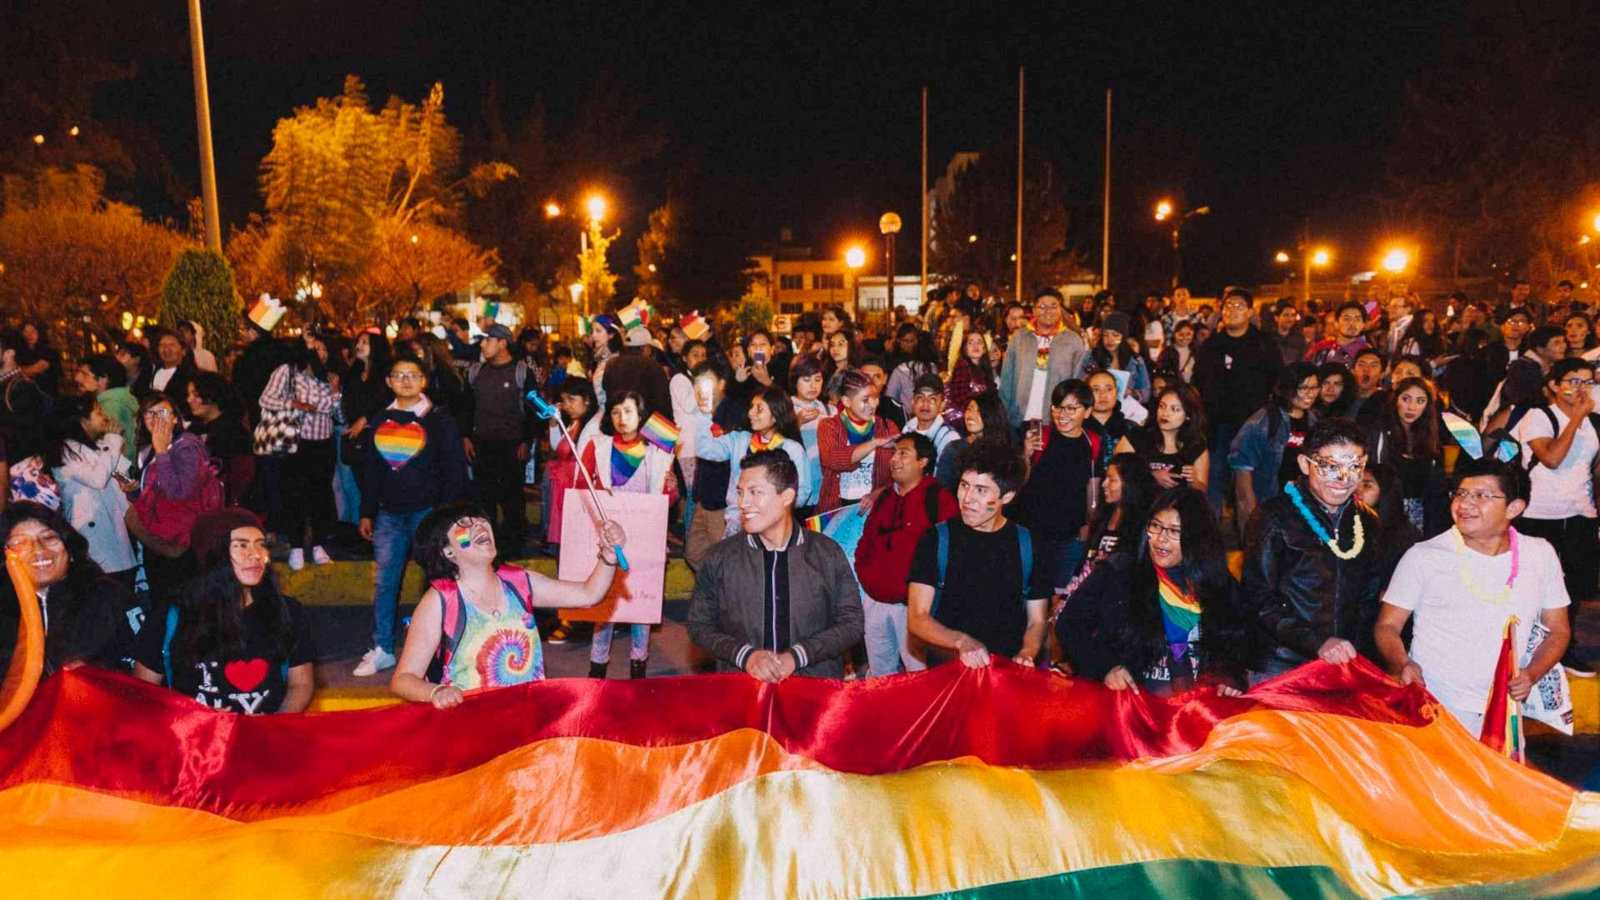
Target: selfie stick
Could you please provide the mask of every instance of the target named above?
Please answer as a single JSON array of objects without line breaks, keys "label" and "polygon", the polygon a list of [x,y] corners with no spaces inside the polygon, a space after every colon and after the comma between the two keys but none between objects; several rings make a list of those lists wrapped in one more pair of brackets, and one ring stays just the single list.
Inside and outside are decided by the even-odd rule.
[{"label": "selfie stick", "polygon": [[[601,506],[591,478],[584,465],[578,450],[566,428],[561,422],[556,408],[536,390],[530,390],[525,395],[525,399],[533,408],[536,415],[542,420],[554,420],[561,434],[571,449],[578,469],[590,494],[596,510],[601,517],[602,525],[610,524],[610,520],[605,514]],[[630,569],[621,544],[613,544],[612,548],[615,554],[618,568],[625,572]]]}]

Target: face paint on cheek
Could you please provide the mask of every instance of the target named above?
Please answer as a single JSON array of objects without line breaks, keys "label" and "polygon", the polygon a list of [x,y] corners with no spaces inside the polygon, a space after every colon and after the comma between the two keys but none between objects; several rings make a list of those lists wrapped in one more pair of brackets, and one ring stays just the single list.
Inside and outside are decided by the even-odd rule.
[{"label": "face paint on cheek", "polygon": [[449,539],[459,548],[463,550],[471,548],[472,543],[472,537],[470,528],[465,528],[458,526],[453,526],[448,534]]}]

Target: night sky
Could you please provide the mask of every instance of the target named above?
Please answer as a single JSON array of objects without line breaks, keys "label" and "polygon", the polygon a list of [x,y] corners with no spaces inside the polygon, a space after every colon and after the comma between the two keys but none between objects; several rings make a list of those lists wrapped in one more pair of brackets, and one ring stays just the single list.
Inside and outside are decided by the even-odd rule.
[{"label": "night sky", "polygon": [[[1369,257],[1385,231],[1373,203],[1399,122],[1404,83],[1434,60],[1455,22],[1450,11],[1390,4],[1186,4],[1178,11],[1121,4],[929,4],[895,9],[886,4],[650,4],[289,0],[210,0],[205,7],[215,136],[224,220],[235,225],[260,204],[254,178],[274,121],[297,105],[337,93],[346,72],[362,75],[376,103],[392,92],[418,100],[435,79],[444,82],[448,117],[463,131],[469,155],[485,139],[482,97],[493,82],[513,119],[540,99],[554,125],[570,119],[595,78],[609,78],[632,97],[672,146],[657,163],[612,186],[629,248],[675,167],[693,158],[708,187],[745,197],[749,214],[736,224],[758,242],[785,226],[830,251],[850,234],[870,234],[880,212],[896,208],[914,232],[917,213],[918,87],[931,90],[930,178],[941,172],[951,153],[1014,139],[1016,66],[1028,66],[1029,156],[1057,162],[1081,247],[1097,267],[1103,102],[1107,85],[1117,90],[1113,268],[1162,268],[1165,236],[1150,219],[1150,207],[1163,194],[1215,210],[1186,231],[1188,279],[1201,288],[1272,277],[1271,251],[1291,245],[1303,219],[1339,249],[1342,273]],[[135,76],[94,93],[94,117],[113,127],[142,126],[170,162],[180,192],[198,193],[185,3],[180,1],[8,3],[0,77],[38,77],[57,43],[73,56],[134,65]]]}]

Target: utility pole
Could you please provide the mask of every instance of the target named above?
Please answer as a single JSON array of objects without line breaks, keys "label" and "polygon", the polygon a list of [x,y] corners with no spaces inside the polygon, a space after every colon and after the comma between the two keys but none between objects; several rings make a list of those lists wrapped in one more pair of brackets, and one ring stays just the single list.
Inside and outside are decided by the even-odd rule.
[{"label": "utility pole", "polygon": [[1023,257],[1025,122],[1025,67],[1019,67],[1018,82],[1018,114],[1016,203],[1014,298],[1020,304],[1023,299]]},{"label": "utility pole", "polygon": [[1106,91],[1104,144],[1104,169],[1101,285],[1102,289],[1109,289],[1109,270],[1111,223],[1112,110],[1113,94],[1109,86]]},{"label": "utility pole", "polygon": [[928,190],[928,88],[924,85],[921,90],[921,143],[920,147],[921,169],[920,191],[921,195],[921,258],[919,288],[919,311],[926,304],[928,295],[928,258],[930,234],[930,210]]},{"label": "utility pole", "polygon": [[188,0],[189,19],[201,171],[203,210],[207,248],[216,253],[222,254],[221,232],[209,109],[209,98],[200,4],[200,0]]}]

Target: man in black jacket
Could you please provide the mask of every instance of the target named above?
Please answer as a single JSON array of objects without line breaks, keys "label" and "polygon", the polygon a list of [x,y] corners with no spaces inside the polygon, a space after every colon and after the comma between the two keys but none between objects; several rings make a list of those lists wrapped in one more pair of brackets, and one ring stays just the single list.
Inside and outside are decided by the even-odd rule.
[{"label": "man in black jacket", "polygon": [[1271,390],[1282,362],[1274,340],[1250,324],[1253,299],[1247,290],[1235,287],[1227,290],[1223,297],[1220,328],[1198,349],[1193,383],[1204,399],[1211,430],[1208,498],[1214,511],[1221,513],[1225,500],[1225,488],[1231,481],[1227,460],[1232,441],[1240,426],[1260,406]]},{"label": "man in black jacket", "polygon": [[778,449],[749,454],[743,461],[737,491],[742,531],[714,546],[698,571],[688,617],[688,631],[693,642],[717,658],[719,671],[741,670],[762,681],[776,683],[795,673],[815,677],[842,678],[844,654],[862,640],[864,615],[860,592],[842,549],[829,537],[800,528],[792,516],[799,473],[787,454]]},{"label": "man in black jacket", "polygon": [[1335,664],[1348,663],[1360,654],[1379,661],[1373,638],[1384,558],[1377,519],[1353,500],[1367,459],[1363,435],[1351,421],[1334,418],[1317,424],[1307,438],[1298,462],[1303,477],[1260,506],[1252,522],[1244,559],[1243,588],[1247,613],[1255,620],[1261,644],[1250,667],[1252,684],[1316,658]]}]

